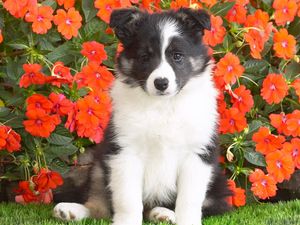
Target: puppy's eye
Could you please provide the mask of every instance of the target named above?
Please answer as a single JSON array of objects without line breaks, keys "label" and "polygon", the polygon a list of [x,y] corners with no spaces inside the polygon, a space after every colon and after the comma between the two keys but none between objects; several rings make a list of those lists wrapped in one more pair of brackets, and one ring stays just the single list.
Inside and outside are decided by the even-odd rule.
[{"label": "puppy's eye", "polygon": [[173,60],[176,62],[181,62],[183,60],[184,56],[182,53],[179,53],[177,52],[173,54]]}]

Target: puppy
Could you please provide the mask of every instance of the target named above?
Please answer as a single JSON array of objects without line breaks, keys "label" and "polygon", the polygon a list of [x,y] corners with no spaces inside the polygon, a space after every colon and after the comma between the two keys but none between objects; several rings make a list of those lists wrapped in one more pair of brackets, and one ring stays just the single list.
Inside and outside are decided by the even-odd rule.
[{"label": "puppy", "polygon": [[125,48],[116,59],[116,80],[111,90],[113,102],[113,115],[104,140],[101,144],[91,147],[95,150],[94,164],[91,174],[87,201],[84,205],[76,203],[59,203],[54,209],[54,216],[66,220],[79,220],[87,217],[112,218],[113,225],[142,225],[143,215],[153,222],[166,221],[180,225],[200,225],[202,216],[222,213],[230,209],[225,199],[231,194],[227,188],[226,180],[221,173],[218,164],[217,124],[218,119],[216,98],[218,94],[211,77],[212,63],[202,40],[204,29],[210,29],[210,17],[205,11],[182,8],[178,10],[151,14],[131,8],[114,11],[111,16],[110,25]]}]

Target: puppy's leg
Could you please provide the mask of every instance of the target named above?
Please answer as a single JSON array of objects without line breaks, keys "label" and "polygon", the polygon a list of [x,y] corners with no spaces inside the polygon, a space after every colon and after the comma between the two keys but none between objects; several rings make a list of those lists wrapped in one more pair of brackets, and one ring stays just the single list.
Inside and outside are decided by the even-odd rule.
[{"label": "puppy's leg", "polygon": [[142,215],[143,211],[142,194],[143,168],[142,163],[138,157],[133,154],[125,154],[124,155],[122,151],[120,154],[114,156],[109,162],[110,167],[111,171],[110,184],[110,189],[112,193],[112,201],[114,214],[113,219],[113,225],[142,225]]},{"label": "puppy's leg", "polygon": [[175,224],[176,222],[175,212],[167,208],[161,207],[156,207],[150,210],[145,213],[145,217],[149,220],[155,222],[161,222],[165,221],[170,223]]},{"label": "puppy's leg", "polygon": [[89,209],[84,206],[84,205],[76,203],[72,203],[62,202],[63,203],[59,203],[54,207],[53,212],[53,216],[60,219],[68,221],[74,220],[79,221],[77,220],[81,220],[90,216],[90,212]]},{"label": "puppy's leg", "polygon": [[176,221],[178,225],[201,225],[201,212],[203,203],[205,198],[209,183],[211,179],[212,175],[212,166],[207,164],[196,154],[190,154],[184,161],[180,169],[178,177],[178,190],[176,204],[175,212],[176,216]]}]

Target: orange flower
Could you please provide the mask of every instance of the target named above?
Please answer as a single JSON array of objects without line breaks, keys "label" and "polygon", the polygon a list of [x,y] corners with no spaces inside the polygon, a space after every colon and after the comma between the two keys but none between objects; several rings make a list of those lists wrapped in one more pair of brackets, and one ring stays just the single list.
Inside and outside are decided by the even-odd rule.
[{"label": "orange flower", "polygon": [[274,0],[273,5],[272,5],[275,10],[275,15],[274,13],[275,19],[275,21],[278,26],[283,26],[288,22],[292,22],[297,12],[297,4],[295,0]]},{"label": "orange flower", "polygon": [[267,199],[267,198],[275,196],[277,190],[276,183],[273,177],[268,174],[269,175],[265,175],[263,171],[260,169],[255,169],[255,171],[251,173],[249,177],[249,181],[252,183],[251,190],[253,193],[261,199]]},{"label": "orange flower", "polygon": [[73,80],[73,77],[70,71],[70,68],[65,66],[63,62],[57,61],[53,66],[52,71],[52,75],[49,77],[47,77],[47,82],[48,82],[55,86],[60,87],[61,87],[62,84],[71,84]]},{"label": "orange flower", "polygon": [[298,11],[297,16],[300,17],[300,3],[299,1],[298,7]]},{"label": "orange flower", "polygon": [[230,133],[241,132],[246,126],[247,128],[247,122],[245,116],[239,112],[239,110],[235,108],[229,108],[231,109],[226,109],[221,116],[219,130],[222,133]]},{"label": "orange flower", "polygon": [[244,68],[241,64],[240,66],[240,61],[238,57],[232,53],[230,52],[229,52],[217,63],[215,72],[214,73],[215,76],[222,76],[224,79],[225,83],[230,84],[228,83],[233,84],[235,83],[237,78],[238,78],[242,75],[244,71]]},{"label": "orange flower", "polygon": [[50,113],[51,109],[52,111],[53,105],[51,101],[50,101],[44,96],[40,94],[33,94],[33,95],[29,97],[26,99],[27,107],[27,111],[43,110],[47,113]]},{"label": "orange flower", "polygon": [[42,66],[38,64],[24,64],[23,66],[23,70],[26,72],[22,76],[19,83],[19,86],[22,87],[26,88],[32,84],[44,84],[46,81],[46,77],[43,73],[39,72],[42,70]]},{"label": "orange flower", "polygon": [[246,202],[245,190],[241,188],[237,188],[235,182],[232,180],[228,180],[229,191],[230,190],[231,190],[233,194],[232,196],[227,199],[228,200],[230,205],[233,205],[237,207],[243,206],[247,203]]},{"label": "orange flower", "polygon": [[78,11],[74,10],[76,9],[72,7],[66,13],[66,11],[62,9],[58,9],[56,14],[53,19],[54,23],[58,26],[58,30],[65,38],[69,40],[70,39],[73,37],[76,37],[78,34],[78,29],[81,27],[82,23],[81,25],[82,18]]},{"label": "orange flower", "polygon": [[298,101],[300,102],[300,78],[297,78],[299,79],[295,79],[292,83],[292,86],[295,90],[298,97]]},{"label": "orange flower", "polygon": [[292,113],[287,115],[287,129],[289,133],[289,135],[292,135],[293,137],[300,136],[300,128],[299,123],[300,125],[300,110],[294,110]]},{"label": "orange flower", "polygon": [[23,18],[27,11],[37,6],[37,0],[25,0],[19,1],[21,0],[7,0],[5,1],[4,1],[3,5],[6,10],[10,12],[10,14],[17,18]]},{"label": "orange flower", "polygon": [[287,84],[285,79],[282,74],[270,74],[264,79],[261,91],[261,95],[266,102],[270,104],[275,103],[277,104],[281,102],[286,95],[288,94],[288,90],[289,88]]},{"label": "orange flower", "polygon": [[107,55],[104,48],[104,45],[99,43],[95,41],[92,41],[88,42],[84,42],[82,46],[81,54],[87,57],[90,61],[94,61],[100,64],[102,63],[102,61],[107,59]]},{"label": "orange flower", "polygon": [[271,121],[271,125],[276,128],[278,133],[282,133],[288,136],[290,133],[287,128],[287,117],[283,112],[279,114],[271,114],[269,117]]},{"label": "orange flower", "polygon": [[56,125],[57,125],[61,122],[59,116],[57,115],[50,115],[46,114],[44,110],[31,110],[33,111],[28,111],[27,110],[26,115],[29,119],[22,122],[25,128],[25,130],[34,136],[45,137],[45,138],[49,137],[51,133],[55,130]]},{"label": "orange flower", "polygon": [[9,152],[19,151],[21,147],[20,143],[21,141],[21,136],[13,130],[12,129],[11,127],[2,125],[0,127],[0,150],[5,149]]},{"label": "orange flower", "polygon": [[227,107],[226,102],[224,99],[224,94],[221,92],[220,91],[217,99],[218,111],[218,112],[220,115],[225,111]]},{"label": "orange flower", "polygon": [[[98,8],[98,11],[97,16],[101,18],[104,22],[109,23],[110,17],[111,14],[113,10],[121,7],[121,1],[119,0],[104,0],[106,1],[100,0],[95,0],[94,5],[97,10]],[[124,7],[128,7],[131,5],[129,1],[124,1],[124,2],[128,3],[122,6]]]},{"label": "orange flower", "polygon": [[213,6],[217,3],[217,0],[201,0],[200,2],[205,4],[210,8]]},{"label": "orange flower", "polygon": [[3,41],[3,38],[2,31],[0,28],[0,45]]},{"label": "orange flower", "polygon": [[208,45],[212,46],[213,47],[217,45],[218,44],[222,43],[226,33],[226,29],[222,26],[223,22],[222,18],[219,16],[215,16],[211,15],[211,29],[209,30],[204,30],[203,42]]},{"label": "orange flower", "polygon": [[296,168],[300,169],[300,139],[298,138],[295,138],[291,139],[292,150],[291,153]]},{"label": "orange flower", "polygon": [[283,28],[278,31],[275,33],[273,38],[274,42],[273,48],[276,56],[287,60],[293,58],[296,53],[296,41],[294,36],[293,35],[289,35],[287,30]]},{"label": "orange flower", "polygon": [[232,104],[233,102],[233,107],[237,108],[243,114],[250,111],[254,104],[254,101],[250,90],[247,90],[245,86],[243,85],[239,86],[241,87],[236,88],[233,92],[231,100]]},{"label": "orange flower", "polygon": [[[259,10],[254,11],[256,12],[252,15],[248,15],[245,23],[245,27],[249,27],[248,33],[247,31],[244,36],[245,40],[249,43],[252,57],[259,59],[261,59],[261,57],[260,52],[264,49],[264,45],[269,39],[273,26],[271,22],[269,22],[269,14],[259,9]],[[252,28],[255,27],[256,29]]]},{"label": "orange flower", "polygon": [[48,30],[52,27],[52,23],[51,22],[53,18],[53,9],[49,6],[41,6],[29,11],[29,13],[25,16],[25,20],[28,22],[32,22],[32,31],[38,34],[46,34]]},{"label": "orange flower", "polygon": [[170,8],[173,9],[178,9],[182,7],[189,7],[189,0],[173,0],[172,2],[171,0]]},{"label": "orange flower", "polygon": [[247,11],[244,5],[236,4],[227,12],[226,19],[230,22],[235,22],[240,24],[244,24],[246,21],[247,15]]},{"label": "orange flower", "polygon": [[106,90],[111,86],[114,79],[114,78],[111,72],[108,71],[106,67],[102,66],[101,66],[97,63],[93,61],[91,61],[82,69],[82,73],[86,76],[85,81],[86,79],[86,84],[91,88],[95,90],[101,89],[102,90]]},{"label": "orange flower", "polygon": [[276,182],[282,182],[284,179],[289,180],[291,175],[294,171],[294,167],[295,167],[292,157],[289,153],[283,150],[281,151],[277,150],[275,151],[270,153],[266,155],[267,170],[269,174],[273,176]]},{"label": "orange flower", "polygon": [[64,5],[64,7],[66,10],[72,7],[74,7],[75,3],[75,0],[57,0],[58,5],[60,6]]},{"label": "orange flower", "polygon": [[37,185],[36,190],[40,192],[46,192],[50,189],[54,189],[63,184],[63,180],[60,174],[54,171],[50,171],[44,168],[42,168],[39,172],[39,173],[33,180],[36,185]]},{"label": "orange flower", "polygon": [[56,113],[60,115],[61,116],[68,115],[69,112],[73,110],[73,103],[62,94],[57,94],[52,92],[49,96],[49,98],[53,105],[52,109],[52,113]]},{"label": "orange flower", "polygon": [[263,154],[267,154],[275,151],[281,148],[283,143],[285,140],[286,139],[282,136],[277,136],[273,135],[267,127],[260,127],[258,131],[257,132],[253,134],[252,139],[256,144],[256,151],[257,151]]},{"label": "orange flower", "polygon": [[[109,121],[110,115],[110,103],[109,98],[105,92],[101,92],[95,95],[89,95],[77,101],[77,108],[78,110],[75,115],[76,121],[77,132],[78,136],[83,137],[87,137],[96,142],[99,143],[103,138],[104,129],[107,127]],[[71,117],[68,126],[72,124]]]}]

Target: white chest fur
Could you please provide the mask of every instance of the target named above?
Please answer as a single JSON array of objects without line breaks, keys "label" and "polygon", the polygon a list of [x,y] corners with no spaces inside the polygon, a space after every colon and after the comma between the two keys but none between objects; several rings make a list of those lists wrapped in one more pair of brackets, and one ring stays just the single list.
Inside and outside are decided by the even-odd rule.
[{"label": "white chest fur", "polygon": [[192,78],[180,93],[175,96],[167,98],[156,96],[150,96],[139,87],[133,88],[117,80],[112,90],[112,94],[114,111],[113,123],[116,134],[116,141],[121,148],[129,154],[134,154],[142,161],[144,173],[143,190],[143,199],[148,202],[157,199],[168,201],[170,194],[176,192],[176,182],[178,169],[187,155],[194,152],[199,153],[204,153],[202,148],[210,142],[217,122],[216,103],[216,98],[217,92],[213,86],[209,74],[204,74],[200,77]]}]

